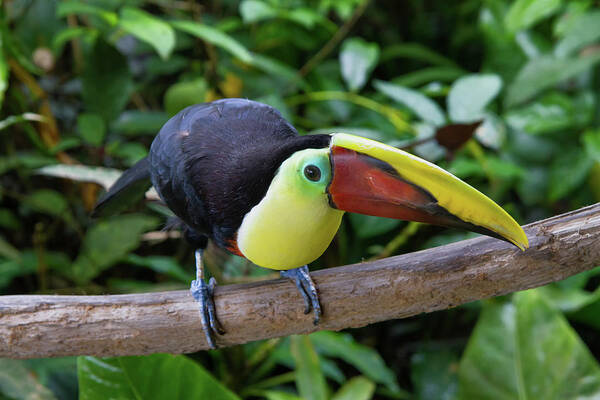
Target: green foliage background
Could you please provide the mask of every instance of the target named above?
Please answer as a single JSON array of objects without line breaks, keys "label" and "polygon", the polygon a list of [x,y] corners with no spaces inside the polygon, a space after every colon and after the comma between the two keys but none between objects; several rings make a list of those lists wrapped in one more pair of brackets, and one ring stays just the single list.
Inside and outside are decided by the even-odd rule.
[{"label": "green foliage background", "polygon": [[[600,9],[594,1],[535,0],[400,1],[330,0],[216,0],[203,2],[156,0],[3,0],[0,13],[0,294],[47,293],[124,293],[187,288],[193,275],[192,249],[181,240],[154,233],[163,225],[165,209],[150,203],[117,218],[93,220],[88,216],[100,189],[146,153],[154,135],[168,118],[187,105],[224,97],[244,97],[268,103],[279,109],[302,133],[344,131],[403,147],[444,167],[492,197],[523,224],[600,201],[600,125],[599,115]],[[0,359],[0,397],[12,399],[197,398],[338,399],[401,398],[426,399],[547,399],[600,398],[600,305],[597,269],[545,287],[426,315],[382,323],[344,333],[322,332],[184,356],[161,355],[104,359],[89,357],[20,361]],[[435,246],[473,236],[463,232],[349,214],[332,246],[312,268],[333,266]],[[211,247],[206,258],[210,271],[223,284],[264,278],[272,274]],[[434,136],[446,125],[453,125],[446,137]],[[484,121],[474,133],[462,125]]]}]

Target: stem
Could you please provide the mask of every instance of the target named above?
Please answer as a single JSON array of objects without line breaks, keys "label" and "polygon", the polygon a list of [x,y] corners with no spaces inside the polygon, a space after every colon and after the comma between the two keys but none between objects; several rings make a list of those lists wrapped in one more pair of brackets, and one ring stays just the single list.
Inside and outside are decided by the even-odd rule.
[{"label": "stem", "polygon": [[333,91],[318,91],[292,96],[287,98],[286,103],[291,106],[316,101],[324,101],[337,100],[349,102],[381,114],[389,120],[398,132],[408,132],[414,135],[417,134],[412,127],[407,121],[406,115],[398,109],[382,104],[363,96],[351,92]]}]

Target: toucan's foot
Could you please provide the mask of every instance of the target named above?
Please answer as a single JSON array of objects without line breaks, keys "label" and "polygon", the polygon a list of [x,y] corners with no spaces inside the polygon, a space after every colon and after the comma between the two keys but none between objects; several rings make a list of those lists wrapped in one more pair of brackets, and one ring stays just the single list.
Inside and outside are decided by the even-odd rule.
[{"label": "toucan's foot", "polygon": [[280,272],[281,276],[287,278],[292,279],[304,299],[305,309],[304,313],[307,314],[312,310],[314,311],[314,318],[313,322],[315,326],[319,323],[322,312],[316,287],[311,277],[307,266],[301,267]]},{"label": "toucan's foot", "polygon": [[223,335],[225,333],[216,316],[215,306],[213,298],[216,285],[216,281],[214,277],[210,279],[208,284],[203,280],[202,252],[198,250],[196,253],[197,279],[192,281],[190,291],[195,300],[199,303],[201,321],[208,345],[212,349],[216,349],[215,339],[215,334]]}]

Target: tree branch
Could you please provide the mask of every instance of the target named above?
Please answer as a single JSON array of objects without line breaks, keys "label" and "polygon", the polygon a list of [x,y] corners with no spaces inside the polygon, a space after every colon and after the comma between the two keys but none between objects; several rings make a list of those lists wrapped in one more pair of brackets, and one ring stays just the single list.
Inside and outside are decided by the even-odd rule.
[{"label": "tree branch", "polygon": [[[312,326],[312,315],[303,315],[303,302],[292,282],[281,279],[248,284],[217,287],[215,297],[217,313],[228,334],[217,338],[219,345],[228,346],[255,340],[310,332],[320,329],[337,330],[449,308],[472,301],[535,287],[560,280],[600,264],[600,203],[530,225],[525,228],[532,247],[523,253],[502,241],[481,237],[436,248],[375,261],[317,271],[312,275],[320,292],[324,313],[321,326]],[[191,352],[207,348],[201,328],[197,306],[187,291],[129,295],[75,296],[28,295],[0,297],[0,357],[26,358],[83,354],[105,356],[167,352],[174,353]]]}]

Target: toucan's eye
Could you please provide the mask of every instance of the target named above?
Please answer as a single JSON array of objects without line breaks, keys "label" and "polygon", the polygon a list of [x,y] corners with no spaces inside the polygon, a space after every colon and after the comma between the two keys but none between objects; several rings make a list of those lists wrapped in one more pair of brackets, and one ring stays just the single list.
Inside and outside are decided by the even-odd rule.
[{"label": "toucan's eye", "polygon": [[304,174],[308,180],[313,181],[315,182],[320,180],[321,178],[321,170],[317,166],[310,164],[312,165],[307,165],[304,169]]}]

